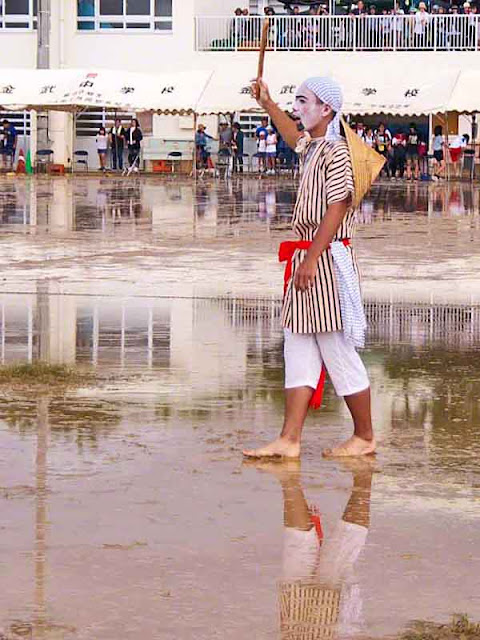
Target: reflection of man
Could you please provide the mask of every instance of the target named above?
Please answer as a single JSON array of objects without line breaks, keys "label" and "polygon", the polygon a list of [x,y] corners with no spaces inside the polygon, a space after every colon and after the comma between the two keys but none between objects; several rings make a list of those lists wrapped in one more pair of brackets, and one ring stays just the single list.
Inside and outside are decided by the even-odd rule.
[{"label": "reflection of man", "polygon": [[363,603],[360,587],[355,571],[355,565],[365,546],[370,522],[370,502],[373,468],[371,459],[363,458],[346,461],[346,468],[353,474],[353,485],[350,498],[340,519],[329,536],[324,536],[320,516],[307,504],[300,480],[300,464],[296,460],[280,463],[255,463],[259,468],[273,473],[278,479],[282,488],[284,503],[284,536],[283,574],[279,584],[279,595],[282,638],[292,640],[307,638],[345,638],[362,631],[363,623]]}]

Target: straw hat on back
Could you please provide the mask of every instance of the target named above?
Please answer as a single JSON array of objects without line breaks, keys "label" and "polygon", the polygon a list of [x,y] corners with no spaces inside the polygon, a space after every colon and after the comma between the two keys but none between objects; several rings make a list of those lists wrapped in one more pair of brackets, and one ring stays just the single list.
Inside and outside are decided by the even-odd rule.
[{"label": "straw hat on back", "polygon": [[341,128],[343,130],[350,153],[353,171],[354,187],[354,193],[352,204],[354,208],[358,207],[361,201],[380,172],[385,162],[385,158],[366,145],[344,120],[341,115],[343,103],[343,96],[340,86],[335,81],[328,77],[314,77],[306,80],[304,84],[311,91],[324,103],[330,106],[335,114],[328,126],[325,138],[332,141],[341,140]]},{"label": "straw hat on back", "polygon": [[365,143],[342,117],[341,122],[346,140],[350,153],[352,165],[354,184],[354,194],[352,202],[352,207],[357,208],[363,198],[370,188],[372,184],[378,176],[386,161],[385,157],[379,154]]}]

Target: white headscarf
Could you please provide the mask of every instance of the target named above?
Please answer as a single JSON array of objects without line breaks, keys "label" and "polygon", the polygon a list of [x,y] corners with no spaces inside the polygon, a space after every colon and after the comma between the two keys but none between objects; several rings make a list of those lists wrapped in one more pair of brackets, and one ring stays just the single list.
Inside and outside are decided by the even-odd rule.
[{"label": "white headscarf", "polygon": [[343,95],[340,87],[337,82],[328,77],[310,77],[303,84],[318,97],[321,102],[330,106],[335,113],[334,117],[328,126],[325,139],[329,141],[336,141],[340,139],[340,117],[343,104]]}]

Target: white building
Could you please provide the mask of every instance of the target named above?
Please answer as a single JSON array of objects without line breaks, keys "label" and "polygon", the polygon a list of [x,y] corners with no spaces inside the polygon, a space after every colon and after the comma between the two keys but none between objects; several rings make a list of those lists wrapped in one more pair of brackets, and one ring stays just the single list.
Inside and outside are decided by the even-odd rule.
[{"label": "white building", "polygon": [[[148,72],[226,68],[234,57],[236,64],[242,59],[255,74],[260,18],[233,18],[235,8],[248,5],[251,12],[262,14],[267,5],[285,13],[279,1],[255,0],[0,0],[0,68],[35,68],[39,66],[54,68],[104,68]],[[468,65],[468,61],[478,57],[479,27],[478,16],[436,16],[420,34],[414,33],[409,16],[395,18],[396,22],[386,25],[384,16],[378,16],[355,24],[348,16],[297,18],[283,16],[275,19],[271,56],[278,59],[279,64],[306,49],[318,51],[320,73],[322,50],[338,50],[338,56],[386,56],[386,69],[392,56],[402,56],[406,50],[418,49],[418,65],[423,57],[439,56],[439,65],[460,58]],[[72,139],[73,120],[71,115],[51,112],[49,116],[48,135],[57,162],[69,165],[72,153],[68,140]],[[176,116],[153,116],[147,135],[164,138],[191,139],[193,131],[193,119]],[[93,149],[93,136],[101,122],[110,123],[113,114],[89,111],[78,117],[74,147]],[[21,133],[28,134],[30,127],[35,131],[36,115],[32,114],[16,114]],[[44,31],[36,27],[43,24],[36,14],[48,5],[49,27]],[[212,117],[209,130],[215,130],[216,122]],[[302,35],[298,36],[296,25],[300,25]]]}]

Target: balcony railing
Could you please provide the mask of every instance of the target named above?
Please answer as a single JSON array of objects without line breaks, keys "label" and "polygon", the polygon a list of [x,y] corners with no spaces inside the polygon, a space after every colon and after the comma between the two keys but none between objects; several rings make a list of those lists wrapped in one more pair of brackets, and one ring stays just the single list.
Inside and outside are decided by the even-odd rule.
[{"label": "balcony railing", "polygon": [[[426,15],[422,21],[414,15],[342,16],[276,16],[271,18],[268,48],[277,51],[394,51],[398,50],[433,51],[477,51],[479,47],[479,15]],[[208,17],[196,17],[196,50],[201,51],[245,51],[258,49],[264,18],[259,16],[239,17]]]}]

